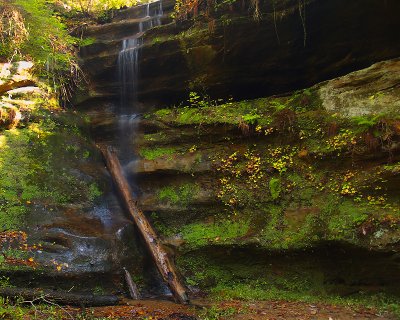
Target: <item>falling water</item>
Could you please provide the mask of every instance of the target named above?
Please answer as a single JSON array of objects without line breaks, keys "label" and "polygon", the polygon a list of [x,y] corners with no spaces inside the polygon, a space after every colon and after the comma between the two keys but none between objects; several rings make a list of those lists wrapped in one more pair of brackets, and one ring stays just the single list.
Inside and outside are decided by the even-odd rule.
[{"label": "falling water", "polygon": [[139,37],[124,39],[122,43],[122,49],[119,54],[118,60],[119,78],[121,86],[121,91],[120,96],[121,102],[120,111],[119,113],[127,114],[131,114],[135,105],[137,101],[137,83],[139,68],[138,60],[139,56],[139,49],[143,42],[143,38]]},{"label": "falling water", "polygon": [[144,5],[143,15],[138,24],[138,32],[134,34],[130,37],[122,41],[122,47],[118,57],[118,74],[121,88],[120,97],[120,106],[117,112],[119,127],[119,138],[121,162],[125,164],[130,161],[134,160],[133,147],[130,145],[139,119],[139,110],[138,106],[137,93],[139,70],[139,62],[140,49],[143,44],[143,33],[153,27],[161,25],[161,18],[163,14],[162,5],[162,0]]},{"label": "falling water", "polygon": [[[129,180],[133,193],[138,194],[137,187],[133,177],[129,174],[135,167],[135,157],[133,141],[137,126],[140,120],[140,111],[137,94],[140,67],[139,63],[140,53],[140,49],[143,44],[143,33],[151,28],[161,25],[161,18],[163,13],[161,0],[160,1],[149,3],[143,6],[143,10],[142,17],[138,23],[138,31],[130,37],[123,40],[121,50],[118,57],[118,72],[120,85],[121,89],[120,94],[120,105],[117,111],[119,131],[118,137],[119,151],[119,157],[122,164],[125,169],[124,172]],[[152,263],[145,267],[150,286],[152,291],[162,295],[171,294],[168,288],[164,283]]]},{"label": "falling water", "polygon": [[137,101],[137,86],[139,70],[139,63],[138,63],[140,48],[143,44],[143,32],[144,32],[153,27],[161,25],[161,18],[163,13],[161,0],[157,1],[158,5],[147,3],[149,4],[144,5],[145,9],[144,15],[139,23],[138,32],[130,37],[122,41],[122,47],[118,59],[118,66],[119,78],[121,85],[121,113],[130,114],[135,113],[134,107]]}]

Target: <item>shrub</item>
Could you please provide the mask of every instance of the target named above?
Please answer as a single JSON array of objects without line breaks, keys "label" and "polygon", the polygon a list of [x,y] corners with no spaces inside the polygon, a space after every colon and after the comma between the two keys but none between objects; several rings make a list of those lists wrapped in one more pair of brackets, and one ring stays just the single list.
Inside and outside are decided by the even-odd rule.
[{"label": "shrub", "polygon": [[18,59],[22,59],[34,61],[36,66],[36,72],[40,77],[48,79],[48,83],[59,96],[62,101],[66,101],[70,98],[72,86],[79,80],[80,75],[79,68],[75,60],[74,53],[74,46],[77,40],[68,34],[65,26],[47,5],[46,0],[14,0],[0,10],[0,40],[1,44],[0,55],[0,60],[7,61],[12,61]]},{"label": "shrub", "polygon": [[77,0],[61,0],[65,7],[81,12],[87,16],[100,16],[104,14],[107,10],[114,9],[120,9],[124,7],[128,7],[136,5],[142,3],[146,3],[150,0]]}]

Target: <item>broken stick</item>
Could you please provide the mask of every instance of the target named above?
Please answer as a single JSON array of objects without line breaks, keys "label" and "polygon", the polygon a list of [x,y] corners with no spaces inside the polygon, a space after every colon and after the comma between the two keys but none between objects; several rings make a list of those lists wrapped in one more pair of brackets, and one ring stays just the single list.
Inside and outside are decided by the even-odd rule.
[{"label": "broken stick", "polygon": [[140,295],[139,291],[128,270],[124,267],[123,268],[125,275],[125,279],[129,290],[130,296],[132,299],[136,300],[140,299]]},{"label": "broken stick", "polygon": [[61,304],[80,306],[106,306],[119,304],[120,300],[117,296],[111,295],[96,295],[84,293],[72,293],[64,291],[56,291],[47,289],[31,288],[13,288],[5,287],[0,289],[0,296],[9,298],[12,300],[17,299],[21,297],[25,299],[56,303]]}]

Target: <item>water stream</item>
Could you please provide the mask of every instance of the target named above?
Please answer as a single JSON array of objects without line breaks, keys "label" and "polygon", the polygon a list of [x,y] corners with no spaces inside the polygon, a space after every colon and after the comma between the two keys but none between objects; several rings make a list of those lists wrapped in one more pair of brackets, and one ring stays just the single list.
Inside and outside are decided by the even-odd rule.
[{"label": "water stream", "polygon": [[119,131],[117,139],[120,152],[120,160],[123,166],[135,160],[134,148],[132,145],[133,137],[135,133],[140,116],[140,111],[137,95],[138,80],[140,68],[139,63],[140,48],[143,44],[143,36],[144,32],[153,27],[161,25],[161,18],[163,14],[162,0],[143,5],[142,17],[139,20],[138,32],[123,40],[120,52],[118,58],[118,75],[120,86],[120,104],[116,113],[118,120],[118,127]]},{"label": "water stream", "polygon": [[139,70],[139,66],[138,59],[139,61],[140,48],[143,44],[143,33],[151,28],[161,25],[161,18],[163,14],[162,5],[162,0],[155,2],[159,5],[149,4],[144,5],[145,8],[143,17],[139,20],[139,32],[132,34],[132,36],[123,40],[121,50],[118,57],[118,74],[121,87],[121,93],[120,114],[132,114],[136,113],[135,106],[137,103],[137,89]]}]

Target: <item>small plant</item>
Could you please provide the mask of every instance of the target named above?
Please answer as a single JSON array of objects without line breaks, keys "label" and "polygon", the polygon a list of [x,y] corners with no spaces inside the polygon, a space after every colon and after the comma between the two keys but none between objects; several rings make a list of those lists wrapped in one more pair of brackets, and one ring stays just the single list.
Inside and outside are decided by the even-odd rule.
[{"label": "small plant", "polygon": [[238,313],[236,309],[232,307],[228,307],[222,308],[215,305],[214,305],[210,307],[212,308],[205,308],[201,313],[200,315],[202,320],[218,320],[222,319],[226,317],[230,317]]},{"label": "small plant", "polygon": [[279,198],[281,191],[281,180],[277,178],[272,178],[269,183],[269,187],[272,199],[275,200],[278,198]]},{"label": "small plant", "polygon": [[270,105],[274,108],[275,112],[279,112],[283,110],[288,108],[289,107],[285,104],[284,104],[278,100],[274,100],[270,102]]},{"label": "small plant", "polygon": [[205,95],[202,96],[196,92],[193,92],[193,91],[189,93],[189,97],[188,101],[189,105],[188,107],[193,108],[205,108],[216,105],[216,101],[212,100],[211,99],[209,96]]},{"label": "small plant", "polygon": [[243,121],[251,125],[255,125],[257,122],[261,117],[261,115],[254,113],[249,113],[251,114],[246,114],[242,116]]},{"label": "small plant", "polygon": [[89,185],[88,194],[88,198],[92,201],[101,196],[103,194],[96,183],[93,183]]},{"label": "small plant", "polygon": [[5,276],[1,276],[3,277],[0,277],[0,288],[11,287],[12,287],[11,283],[10,282],[10,278]]},{"label": "small plant", "polygon": [[345,151],[349,150],[357,143],[357,139],[356,135],[353,130],[347,129],[341,129],[339,133],[328,140],[326,142],[330,150],[334,151],[338,151],[339,155],[341,151]]},{"label": "small plant", "polygon": [[380,115],[377,115],[373,116],[365,116],[353,117],[352,120],[358,128],[358,131],[361,132],[365,132],[371,129],[377,125],[381,116]]},{"label": "small plant", "polygon": [[88,46],[91,45],[95,43],[95,39],[90,37],[86,37],[88,38],[78,38],[76,41],[76,45],[80,47]]},{"label": "small plant", "polygon": [[106,292],[102,286],[96,286],[93,290],[93,294],[96,295],[104,295]]},{"label": "small plant", "polygon": [[290,168],[294,165],[294,158],[296,154],[297,156],[298,151],[298,147],[294,147],[286,146],[287,147],[282,147],[272,148],[267,151],[269,151],[269,155],[267,159],[266,159],[268,164],[270,165],[282,175],[284,173]]}]

